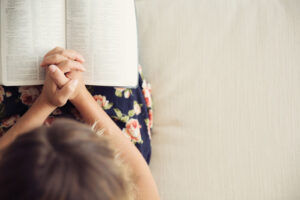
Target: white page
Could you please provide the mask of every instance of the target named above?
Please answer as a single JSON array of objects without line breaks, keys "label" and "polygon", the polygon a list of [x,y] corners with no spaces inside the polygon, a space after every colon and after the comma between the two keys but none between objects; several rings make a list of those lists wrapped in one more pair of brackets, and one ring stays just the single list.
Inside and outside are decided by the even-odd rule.
[{"label": "white page", "polygon": [[67,47],[78,51],[87,59],[85,65],[87,69],[84,76],[86,84],[93,85],[118,86],[131,87],[137,86],[138,74],[138,70],[137,33],[134,0],[67,0]]},{"label": "white page", "polygon": [[26,85],[43,84],[44,70],[39,65],[45,53],[56,46],[60,46],[65,47],[65,1],[61,0],[37,0],[1,0],[1,30],[2,68],[3,72],[2,76],[4,85]]}]

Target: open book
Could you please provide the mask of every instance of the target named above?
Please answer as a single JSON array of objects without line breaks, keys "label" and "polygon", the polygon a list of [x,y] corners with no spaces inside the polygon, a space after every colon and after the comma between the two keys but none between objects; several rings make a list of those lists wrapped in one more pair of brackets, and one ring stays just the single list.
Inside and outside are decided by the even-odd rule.
[{"label": "open book", "polygon": [[86,85],[136,87],[138,80],[138,61],[137,32],[134,0],[1,0],[1,41],[0,83],[8,86],[27,85],[37,85],[42,84],[45,77],[44,69],[39,66],[45,54],[52,49],[57,46],[75,50],[82,54],[86,61],[84,65],[87,70],[83,74]]}]

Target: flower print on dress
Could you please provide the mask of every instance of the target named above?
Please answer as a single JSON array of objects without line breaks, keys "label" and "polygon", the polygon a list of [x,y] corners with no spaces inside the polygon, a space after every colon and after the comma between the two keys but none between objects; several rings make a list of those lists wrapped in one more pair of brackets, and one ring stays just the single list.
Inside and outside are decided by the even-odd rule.
[{"label": "flower print on dress", "polygon": [[12,96],[12,92],[8,91],[5,93],[6,97],[8,97],[8,98]]},{"label": "flower print on dress", "polygon": [[151,85],[144,80],[142,85],[144,98],[145,99],[147,108],[151,108],[152,106],[152,102],[151,93],[152,89],[151,91]]},{"label": "flower print on dress", "polygon": [[127,88],[122,88],[116,87],[114,88],[115,90],[115,95],[118,97],[123,97],[123,93],[124,95],[124,96],[127,100],[132,94],[132,90]]},{"label": "flower print on dress", "polygon": [[45,120],[43,124],[47,126],[49,126],[54,122],[55,118],[56,117],[50,116],[48,116],[46,120]]},{"label": "flower print on dress", "polygon": [[127,122],[125,127],[122,131],[128,136],[129,136],[129,137],[133,143],[143,143],[141,136],[141,134],[140,130],[141,126],[138,121],[137,119],[133,119],[133,118],[131,119]]},{"label": "flower print on dress", "polygon": [[29,106],[33,104],[40,94],[41,92],[39,87],[33,86],[22,86],[20,87],[19,88],[19,93],[21,93],[20,100],[21,98],[22,103]]},{"label": "flower print on dress", "polygon": [[125,128],[122,129],[122,130],[131,141],[131,142],[136,143],[143,143],[143,141],[141,137],[141,133],[140,131],[141,125],[140,125],[138,120],[130,117],[132,117],[135,115],[135,111],[134,110],[130,110],[128,111],[128,115],[122,113],[120,109],[116,108],[113,109],[116,115],[117,116],[111,116],[111,117],[124,123],[125,124]]},{"label": "flower print on dress", "polygon": [[122,93],[126,88],[115,87],[115,95],[119,97],[122,97]]},{"label": "flower print on dress", "polygon": [[62,113],[61,109],[57,108],[52,112],[52,115],[61,115]]},{"label": "flower print on dress", "polygon": [[128,89],[124,91],[124,96],[127,100],[129,98],[131,94],[130,89],[129,91]]},{"label": "flower print on dress", "polygon": [[148,110],[149,120],[149,127],[152,128],[153,128],[153,114],[152,109],[150,109]]},{"label": "flower print on dress", "polygon": [[93,96],[95,100],[98,104],[99,105],[104,109],[106,110],[110,109],[113,105],[113,103],[109,103],[109,102],[106,98],[105,96],[99,95],[95,95]]},{"label": "flower print on dress", "polygon": [[151,108],[150,110],[149,108],[148,113],[149,118],[147,118],[144,120],[147,127],[148,134],[150,139],[151,139],[151,134],[152,136],[151,131],[152,127],[153,129],[153,113]]},{"label": "flower print on dress", "polygon": [[4,119],[1,123],[1,127],[4,128],[9,128],[15,124],[18,118],[20,118],[20,115],[12,115],[14,116],[10,116],[9,118]]},{"label": "flower print on dress", "polygon": [[120,109],[116,108],[113,109],[116,115],[117,116],[111,116],[113,119],[118,120],[124,123],[127,123],[129,121],[130,117],[134,115],[133,110],[131,111],[129,111],[128,115],[123,114]]},{"label": "flower print on dress", "polygon": [[139,115],[141,112],[141,108],[137,101],[134,101],[134,103],[133,107],[136,115]]}]

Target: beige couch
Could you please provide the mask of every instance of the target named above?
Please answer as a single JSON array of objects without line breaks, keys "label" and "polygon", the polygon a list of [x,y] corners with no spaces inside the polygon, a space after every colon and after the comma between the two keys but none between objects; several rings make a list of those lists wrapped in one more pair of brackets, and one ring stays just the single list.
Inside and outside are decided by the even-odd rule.
[{"label": "beige couch", "polygon": [[140,59],[145,74],[152,84],[154,103],[153,157],[151,163],[151,168],[158,184],[162,200],[300,200],[300,0],[136,0],[138,18]]}]

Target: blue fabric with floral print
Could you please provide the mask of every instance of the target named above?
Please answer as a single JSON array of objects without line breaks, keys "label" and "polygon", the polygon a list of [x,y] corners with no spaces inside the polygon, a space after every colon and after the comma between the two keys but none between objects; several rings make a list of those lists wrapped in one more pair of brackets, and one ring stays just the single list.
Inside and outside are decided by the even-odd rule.
[{"label": "blue fabric with floral print", "polygon": [[[133,89],[96,86],[86,86],[97,102],[116,123],[122,131],[136,146],[142,154],[147,162],[148,164],[150,162],[151,152],[151,146],[150,139],[151,141],[152,115],[152,111],[151,88],[149,83],[144,79],[141,71],[141,67],[139,67],[139,83],[137,88]],[[0,132],[2,136],[9,128],[15,124],[16,120],[26,112],[40,94],[42,86],[30,86],[12,87],[0,86]],[[83,122],[83,121],[79,113],[69,101],[65,106],[56,109],[47,119],[44,124],[51,124],[54,119],[62,117],[67,118],[72,118]]]}]

